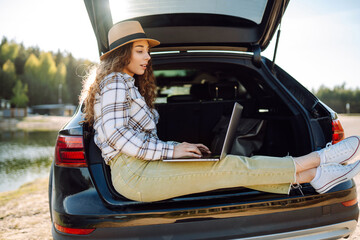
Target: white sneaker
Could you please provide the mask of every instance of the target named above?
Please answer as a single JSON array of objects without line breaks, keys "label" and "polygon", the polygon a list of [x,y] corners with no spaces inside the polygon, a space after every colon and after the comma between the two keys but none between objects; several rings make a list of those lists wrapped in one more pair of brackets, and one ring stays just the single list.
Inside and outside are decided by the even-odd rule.
[{"label": "white sneaker", "polygon": [[320,165],[322,165],[330,163],[340,163],[340,164],[351,160],[356,158],[360,158],[360,137],[358,136],[351,136],[333,145],[332,146],[330,142],[325,148],[318,151],[317,151],[320,157]]},{"label": "white sneaker", "polygon": [[328,164],[324,165],[320,165],[317,169],[316,175],[310,183],[313,187],[318,193],[324,193],[331,189],[339,184],[351,179],[355,176],[360,172],[360,160],[352,164],[344,165],[333,163]]}]

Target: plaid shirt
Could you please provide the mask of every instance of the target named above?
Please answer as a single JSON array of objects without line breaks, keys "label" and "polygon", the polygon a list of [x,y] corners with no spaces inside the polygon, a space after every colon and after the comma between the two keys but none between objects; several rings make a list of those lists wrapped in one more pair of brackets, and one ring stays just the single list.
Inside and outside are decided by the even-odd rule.
[{"label": "plaid shirt", "polygon": [[155,109],[150,109],[134,84],[135,82],[134,78],[124,73],[116,73],[108,74],[100,84],[100,93],[96,95],[94,109],[94,124],[95,134],[94,139],[97,146],[101,149],[104,160],[108,164],[110,160],[118,154],[121,153],[141,159],[146,160],[156,160],[172,158],[175,142],[165,142],[158,139],[156,129],[156,125],[158,121],[159,115]]}]

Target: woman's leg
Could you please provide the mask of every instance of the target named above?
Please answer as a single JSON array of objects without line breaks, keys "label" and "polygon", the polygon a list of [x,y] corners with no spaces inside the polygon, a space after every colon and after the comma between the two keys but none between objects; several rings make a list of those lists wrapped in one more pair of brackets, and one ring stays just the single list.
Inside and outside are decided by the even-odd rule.
[{"label": "woman's leg", "polygon": [[299,157],[295,157],[293,158],[296,166],[296,173],[298,173],[311,169],[317,168],[320,164],[320,157],[318,153],[316,152],[312,152],[312,153]]},{"label": "woman's leg", "polygon": [[124,155],[120,155],[110,163],[113,186],[118,192],[128,198],[139,201],[156,201],[194,193],[203,192],[222,188],[226,188],[242,186],[248,187],[255,186],[257,190],[267,191],[278,193],[287,194],[291,187],[291,183],[295,183],[295,164],[291,157],[278,158],[280,157],[256,156],[250,158],[241,156],[228,155],[226,158],[218,162],[177,162],[145,161]]},{"label": "woman's leg", "polygon": [[346,162],[351,162],[352,160],[356,160],[360,158],[360,136],[351,136],[338,143],[333,145],[329,145],[325,148],[301,157],[293,158],[297,169],[297,183],[304,183],[309,182],[318,193],[325,193],[335,186],[352,178],[360,172],[360,161],[343,165],[342,164]]},{"label": "woman's leg", "polygon": [[165,163],[161,161],[144,161],[123,155],[119,155],[110,162],[113,185],[118,192],[128,198],[139,201],[157,201],[183,195],[224,188],[242,186],[249,187],[256,186],[255,189],[279,193],[288,193],[291,183],[301,183],[310,182],[319,193],[325,192],[338,184],[351,178],[360,172],[360,161],[344,166],[339,164],[353,159],[360,155],[359,145],[360,137],[352,137],[345,140],[326,149],[295,158],[289,157],[280,158],[276,157],[256,156],[250,158],[239,156],[229,155],[224,159],[218,162]]},{"label": "woman's leg", "polygon": [[310,183],[315,177],[316,176],[317,168],[312,168],[307,170],[299,172],[296,175],[296,183],[300,184],[305,183]]},{"label": "woman's leg", "polygon": [[358,160],[360,157],[360,136],[351,136],[336,144],[332,145],[331,144],[325,148],[315,152],[299,157],[294,158],[296,166],[296,171],[297,173],[314,168],[316,168],[321,165],[329,164],[333,163],[340,164],[353,160]]}]

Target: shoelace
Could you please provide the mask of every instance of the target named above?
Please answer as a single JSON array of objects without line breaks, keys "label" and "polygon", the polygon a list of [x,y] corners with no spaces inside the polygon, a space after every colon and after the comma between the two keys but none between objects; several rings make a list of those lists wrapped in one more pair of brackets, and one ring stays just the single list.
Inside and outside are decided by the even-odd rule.
[{"label": "shoelace", "polygon": [[[341,142],[341,144],[335,145],[334,145],[335,147],[331,149],[337,154],[335,155],[341,155],[342,152],[338,149],[344,149],[344,148],[339,146],[345,145],[345,148],[347,150],[351,149],[351,148],[348,144],[347,142]],[[323,150],[326,152],[328,152],[333,145],[331,142],[328,142],[326,145],[325,149]],[[330,157],[332,156],[328,156],[326,157]]]},{"label": "shoelace", "polygon": [[302,190],[302,185],[298,183],[294,183],[296,184],[291,184],[292,189],[299,190],[303,197],[304,196],[305,196]]},{"label": "shoelace", "polygon": [[[335,163],[327,163],[327,164],[319,166],[320,167],[324,169],[326,171],[324,172],[329,172],[338,171],[339,169],[343,169],[344,165],[339,164]],[[332,166],[332,168],[327,168],[330,166]]]}]

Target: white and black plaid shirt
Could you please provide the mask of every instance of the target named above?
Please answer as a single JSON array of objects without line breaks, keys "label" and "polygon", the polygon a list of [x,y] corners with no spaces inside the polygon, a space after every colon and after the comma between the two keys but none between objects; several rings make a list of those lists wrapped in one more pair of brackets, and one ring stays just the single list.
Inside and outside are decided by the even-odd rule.
[{"label": "white and black plaid shirt", "polygon": [[156,110],[150,109],[134,84],[134,78],[124,73],[111,73],[103,79],[100,85],[100,94],[96,94],[94,109],[94,115],[95,142],[102,152],[102,156],[107,163],[120,152],[130,156],[145,160],[156,160],[172,158],[175,142],[165,142],[158,139],[156,128],[159,116]]}]

